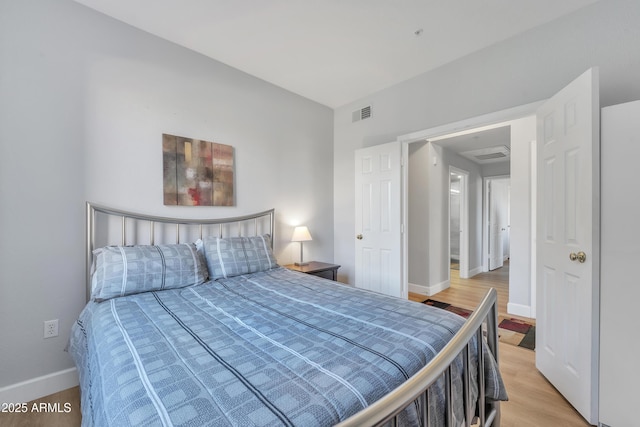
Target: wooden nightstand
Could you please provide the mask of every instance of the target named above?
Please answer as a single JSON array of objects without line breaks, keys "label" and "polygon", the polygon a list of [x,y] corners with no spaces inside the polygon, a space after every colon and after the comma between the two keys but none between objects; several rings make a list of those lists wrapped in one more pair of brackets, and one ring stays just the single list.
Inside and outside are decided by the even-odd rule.
[{"label": "wooden nightstand", "polygon": [[306,265],[299,266],[294,264],[285,265],[284,267],[292,270],[301,272],[317,276],[336,281],[337,279],[337,271],[340,267],[340,265],[326,263],[314,261],[311,261]]}]

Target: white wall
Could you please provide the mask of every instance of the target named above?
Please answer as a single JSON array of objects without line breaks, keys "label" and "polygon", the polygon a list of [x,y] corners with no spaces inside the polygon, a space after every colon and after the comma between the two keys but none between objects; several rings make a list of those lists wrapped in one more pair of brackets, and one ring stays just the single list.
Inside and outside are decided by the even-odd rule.
[{"label": "white wall", "polygon": [[533,175],[531,146],[536,137],[536,120],[535,115],[511,122],[511,162],[510,185],[510,220],[509,242],[510,248],[509,293],[508,312],[527,317],[535,317],[535,309],[532,297],[535,293],[535,282],[532,276],[533,267],[532,260],[532,245],[535,239],[532,227],[532,213],[535,209],[533,202],[533,190],[532,185],[536,182]]},{"label": "white wall", "polygon": [[601,168],[601,209],[600,350],[600,421],[613,427],[637,425],[638,419],[636,410],[640,372],[637,368],[637,359],[640,352],[635,315],[640,297],[640,289],[635,272],[635,264],[640,257],[640,246],[638,242],[640,227],[637,220],[640,215],[640,189],[632,180],[640,155],[640,101],[602,109]]},{"label": "white wall", "polygon": [[501,162],[483,164],[481,168],[482,170],[482,174],[484,177],[497,176],[506,176],[510,175],[511,170],[510,163],[511,162],[505,161]]},{"label": "white wall", "polygon": [[409,222],[407,244],[409,256],[408,265],[408,280],[410,292],[419,292],[417,288],[423,288],[422,292],[426,293],[430,283],[428,279],[430,269],[427,260],[431,259],[429,248],[429,234],[428,230],[429,218],[429,195],[427,191],[430,183],[428,162],[431,155],[431,144],[425,141],[409,143],[408,152],[407,191],[409,195],[407,206]]},{"label": "white wall", "polygon": [[[277,215],[276,253],[280,263],[293,262],[298,255],[298,246],[289,242],[294,223],[306,223],[315,239],[304,246],[308,259],[333,261],[333,119],[332,110],[195,53],[118,22],[68,0],[0,1],[0,401],[24,401],[68,384],[49,376],[40,381],[30,381],[50,374],[66,376],[74,365],[64,350],[70,327],[84,304],[84,202],[88,200],[126,209],[164,216],[234,216],[275,207]],[[237,207],[216,208],[162,206],[162,132],[221,142],[235,147]],[[43,340],[43,320],[60,319],[60,337]]]},{"label": "white wall", "polygon": [[[640,38],[640,2],[632,0],[603,0],[575,13],[537,28],[397,85],[373,94],[363,99],[336,109],[334,113],[334,209],[335,261],[343,266],[340,271],[340,280],[354,283],[354,210],[353,197],[354,187],[353,154],[356,149],[392,141],[399,136],[485,114],[539,101],[549,97],[592,66],[600,66],[602,105],[609,105],[640,97],[640,46],[637,42]],[[351,112],[365,105],[372,105],[372,118],[351,124]],[[528,288],[522,290],[522,304],[528,303],[530,292]]]}]

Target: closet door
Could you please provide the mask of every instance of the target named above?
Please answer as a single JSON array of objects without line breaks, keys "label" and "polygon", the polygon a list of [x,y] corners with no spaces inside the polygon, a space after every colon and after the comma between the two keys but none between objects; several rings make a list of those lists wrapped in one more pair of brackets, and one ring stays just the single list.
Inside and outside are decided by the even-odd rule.
[{"label": "closet door", "polygon": [[355,154],[355,230],[354,234],[355,244],[355,286],[381,293],[408,299],[408,290],[404,288],[402,277],[401,198],[402,169],[401,164],[401,143],[394,142],[357,150]]}]

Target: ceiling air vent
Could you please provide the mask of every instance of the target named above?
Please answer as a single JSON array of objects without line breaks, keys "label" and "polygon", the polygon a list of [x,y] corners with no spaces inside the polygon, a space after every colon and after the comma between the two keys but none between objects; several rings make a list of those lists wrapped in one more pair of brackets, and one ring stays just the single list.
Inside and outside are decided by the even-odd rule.
[{"label": "ceiling air vent", "polygon": [[498,153],[483,154],[474,156],[479,160],[484,160],[497,159],[507,157],[506,153],[500,152],[496,152]]},{"label": "ceiling air vent", "polygon": [[366,119],[371,117],[371,106],[367,106],[353,112],[352,115],[352,122],[355,122]]},{"label": "ceiling air vent", "polygon": [[488,163],[504,159],[505,160],[510,157],[510,151],[509,147],[505,146],[497,146],[493,147],[489,147],[460,153],[462,156],[466,157],[475,162],[480,163]]}]

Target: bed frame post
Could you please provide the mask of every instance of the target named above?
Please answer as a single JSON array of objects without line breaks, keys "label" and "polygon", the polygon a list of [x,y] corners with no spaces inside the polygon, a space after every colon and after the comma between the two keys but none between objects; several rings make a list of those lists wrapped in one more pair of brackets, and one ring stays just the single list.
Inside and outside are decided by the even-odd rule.
[{"label": "bed frame post", "polygon": [[[499,347],[498,324],[498,315],[497,302],[490,307],[487,317],[487,342],[489,349],[495,360],[496,365],[499,369],[499,352],[498,345]],[[500,424],[500,406],[498,402],[494,402],[492,401],[489,407],[493,416],[492,425],[499,426]]]}]

